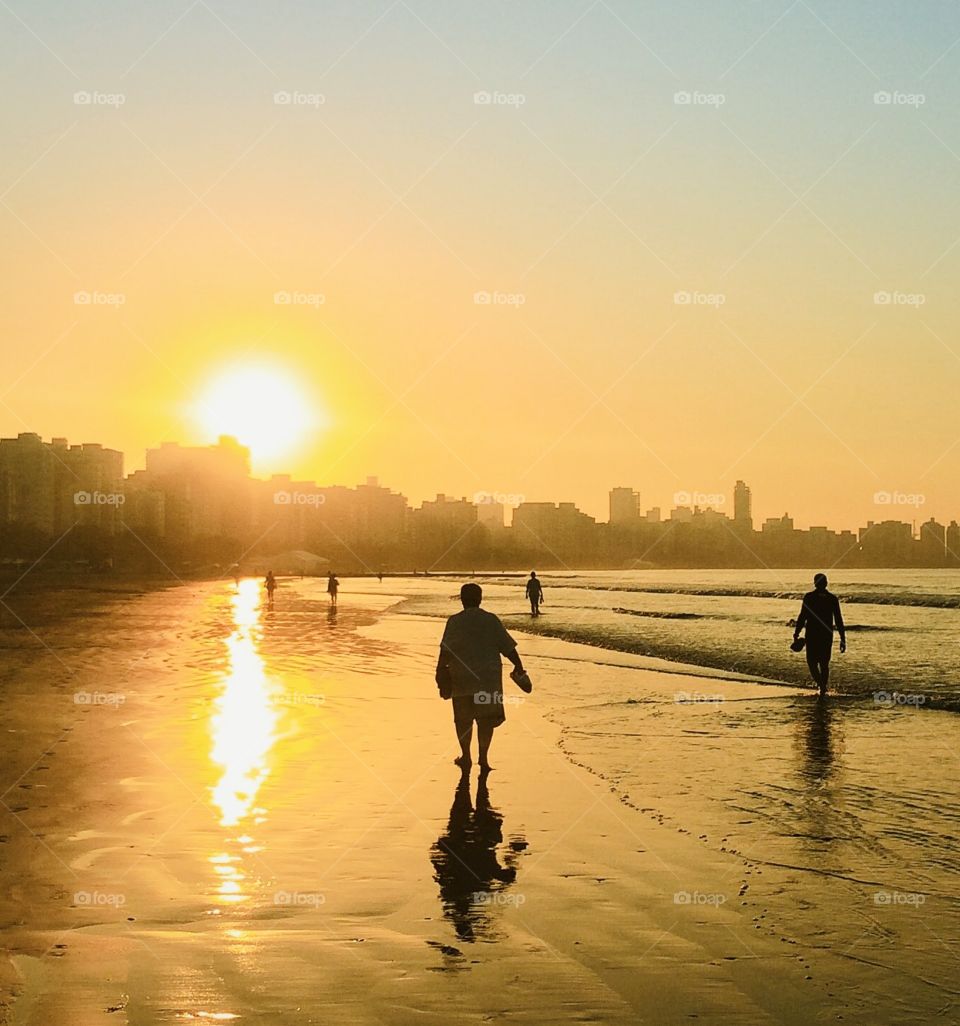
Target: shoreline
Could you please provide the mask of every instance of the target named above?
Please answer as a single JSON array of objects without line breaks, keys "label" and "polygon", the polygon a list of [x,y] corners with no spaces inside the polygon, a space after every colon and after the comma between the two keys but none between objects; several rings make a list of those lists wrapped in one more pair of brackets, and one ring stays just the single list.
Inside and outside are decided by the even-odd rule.
[{"label": "shoreline", "polygon": [[[722,757],[735,741],[716,733],[717,708],[673,703],[670,692],[685,682],[624,659],[599,663],[578,645],[527,634],[520,643],[536,685],[530,700],[513,702],[493,744],[488,810],[480,814],[475,769],[465,821],[449,707],[437,698],[432,675],[439,623],[398,611],[396,594],[345,593],[333,618],[317,582],[297,582],[281,590],[274,614],[238,602],[232,582],[155,591],[116,605],[81,633],[61,622],[7,684],[8,730],[14,755],[5,769],[5,865],[0,907],[12,959],[3,976],[3,1004],[10,1023],[126,1021],[140,1025],[221,1015],[242,1023],[470,1023],[501,1015],[522,1023],[678,1023],[697,1017],[728,1024],[847,1021],[922,1022],[927,1006],[911,986],[890,1015],[892,972],[842,960],[799,927],[785,893],[823,908],[833,893],[795,869],[774,868],[777,847],[726,834],[695,786],[670,797],[667,789],[695,743],[701,759]],[[618,749],[643,775],[639,790],[613,767],[578,767],[601,724],[570,717],[644,714],[642,749]],[[715,678],[728,697],[721,714],[776,700],[789,710],[798,697],[769,685]],[[72,696],[81,688],[123,695],[123,703],[77,706]],[[780,744],[752,741],[755,774]],[[449,841],[474,877],[439,857]],[[113,896],[112,902],[78,904],[77,894]],[[72,672],[51,672],[58,655]]]}]

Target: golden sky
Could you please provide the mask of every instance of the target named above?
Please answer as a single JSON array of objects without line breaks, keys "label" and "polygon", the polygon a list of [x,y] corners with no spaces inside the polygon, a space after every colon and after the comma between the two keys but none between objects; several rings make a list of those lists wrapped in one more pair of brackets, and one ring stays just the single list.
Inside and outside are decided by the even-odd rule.
[{"label": "golden sky", "polygon": [[129,471],[160,441],[212,442],[217,424],[196,415],[197,400],[228,373],[264,374],[263,405],[277,425],[304,412],[267,384],[278,370],[312,412],[285,451],[265,457],[263,417],[250,416],[256,468],[349,485],[371,474],[413,498],[492,491],[577,503],[603,519],[611,485],[638,487],[644,506],[670,506],[675,491],[726,493],[740,477],[752,484],[757,517],[792,512],[799,523],[849,527],[892,514],[873,500],[878,491],[923,494],[919,516],[960,517],[960,358],[955,281],[960,264],[960,126],[956,118],[960,12],[953,3],[740,3],[494,2],[171,3],[74,5],[13,0],[0,13],[5,153],[0,206],[5,373],[1,433],[32,430],[122,448]]}]

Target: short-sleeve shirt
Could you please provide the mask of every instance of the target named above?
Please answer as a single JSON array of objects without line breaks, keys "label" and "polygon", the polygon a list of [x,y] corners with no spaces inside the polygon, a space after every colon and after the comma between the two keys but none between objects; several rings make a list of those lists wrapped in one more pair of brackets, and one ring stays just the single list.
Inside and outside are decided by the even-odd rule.
[{"label": "short-sleeve shirt", "polygon": [[511,652],[518,646],[496,615],[477,607],[470,607],[448,618],[441,642],[441,649],[449,654],[449,665],[453,696],[463,696],[502,690],[502,656]]}]

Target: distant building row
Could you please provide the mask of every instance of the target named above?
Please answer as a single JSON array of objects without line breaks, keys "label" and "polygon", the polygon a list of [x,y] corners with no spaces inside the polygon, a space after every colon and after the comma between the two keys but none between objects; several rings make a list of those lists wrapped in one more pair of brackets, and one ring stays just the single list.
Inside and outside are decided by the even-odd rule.
[{"label": "distant building row", "polygon": [[97,540],[100,554],[111,555],[119,540],[153,554],[157,559],[220,564],[252,554],[304,549],[334,559],[340,567],[512,566],[534,561],[543,566],[614,567],[637,565],[710,566],[796,565],[947,566],[960,564],[960,526],[928,520],[915,538],[912,525],[896,521],[870,522],[857,533],[817,527],[799,532],[789,516],[766,519],[758,532],[753,529],[751,489],[742,481],[735,482],[732,518],[713,507],[724,504],[724,497],[678,492],[666,519],[657,506],[642,512],[639,492],[621,486],[610,490],[609,522],[599,524],[570,502],[520,502],[506,528],[504,503],[439,496],[412,510],[404,496],[379,485],[375,477],[356,487],[324,486],[279,475],[263,481],[250,478],[249,450],[226,436],[213,446],[187,447],[171,442],[146,452],[145,468],[123,478],[123,454],[96,444],[70,445],[60,437],[44,443],[38,434],[26,433],[0,442],[0,554],[6,558],[37,555],[66,536]]}]

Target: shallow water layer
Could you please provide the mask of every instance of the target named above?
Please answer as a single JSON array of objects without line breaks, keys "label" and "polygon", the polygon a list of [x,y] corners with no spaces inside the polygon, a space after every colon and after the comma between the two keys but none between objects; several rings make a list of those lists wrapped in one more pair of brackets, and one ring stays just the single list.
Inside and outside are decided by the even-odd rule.
[{"label": "shallow water layer", "polygon": [[[257,582],[203,584],[119,603],[91,617],[5,631],[7,750],[2,848],[6,867],[0,910],[20,978],[0,981],[14,1022],[185,1021],[471,1023],[508,1015],[516,1022],[689,1022],[756,1023],[830,1021],[921,1023],[953,1009],[952,958],[958,938],[955,849],[960,806],[953,765],[960,721],[951,714],[845,699],[821,703],[793,689],[549,638],[518,635],[536,687],[529,699],[517,691],[495,743],[495,770],[484,792],[475,777],[464,790],[450,761],[453,730],[431,680],[440,621],[457,607],[454,581],[346,581],[335,614],[317,581],[283,581],[271,611]],[[515,593],[489,588],[491,602],[523,625]],[[420,602],[432,617],[403,615]]]},{"label": "shallow water layer", "polygon": [[[805,659],[789,650],[793,620],[799,612],[800,596],[812,586],[812,573],[797,571],[628,571],[622,572],[541,574],[546,594],[541,618],[533,620],[525,608],[522,577],[484,577],[488,605],[516,627],[598,646],[801,684],[809,683]],[[835,644],[832,665],[832,688],[844,694],[878,695],[879,702],[960,708],[960,575],[952,571],[831,571],[831,587],[845,606],[849,651],[841,657]],[[445,583],[420,580],[413,610],[447,616],[457,577]]]}]

